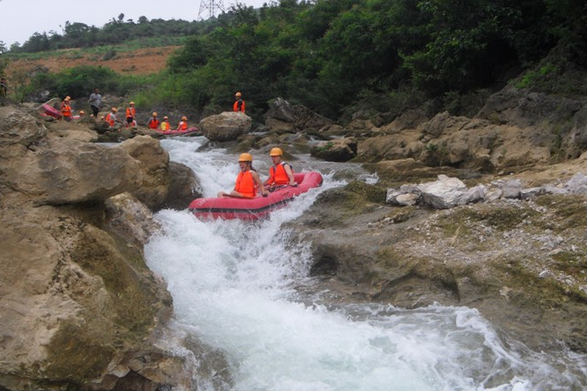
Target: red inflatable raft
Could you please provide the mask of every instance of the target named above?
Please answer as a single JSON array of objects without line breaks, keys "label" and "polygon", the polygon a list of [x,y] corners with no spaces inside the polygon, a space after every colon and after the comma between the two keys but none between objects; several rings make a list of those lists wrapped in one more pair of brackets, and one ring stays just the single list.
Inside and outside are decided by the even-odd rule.
[{"label": "red inflatable raft", "polygon": [[50,116],[57,119],[61,119],[62,115],[61,112],[48,104],[44,104],[40,107],[43,109],[43,114],[47,116]]},{"label": "red inflatable raft", "polygon": [[260,218],[268,216],[272,211],[282,208],[295,197],[306,192],[312,188],[319,187],[322,183],[323,179],[320,173],[316,172],[307,172],[303,173],[293,173],[298,186],[286,186],[270,193],[266,198],[259,195],[254,198],[222,197],[216,198],[200,198],[193,200],[189,206],[189,210],[202,220],[227,219],[256,220]]}]

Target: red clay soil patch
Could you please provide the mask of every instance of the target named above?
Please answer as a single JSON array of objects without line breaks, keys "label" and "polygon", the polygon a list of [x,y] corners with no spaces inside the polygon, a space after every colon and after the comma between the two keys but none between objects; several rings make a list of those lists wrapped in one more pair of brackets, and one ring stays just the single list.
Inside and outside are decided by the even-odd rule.
[{"label": "red clay soil patch", "polygon": [[115,56],[107,60],[102,60],[103,55],[93,54],[83,54],[80,56],[73,56],[71,51],[65,50],[61,51],[63,55],[52,56],[41,59],[30,60],[24,59],[20,60],[10,61],[6,70],[8,80],[16,72],[26,72],[39,67],[44,67],[48,68],[50,72],[57,72],[63,69],[70,68],[80,65],[102,66],[107,67],[120,74],[137,75],[141,75],[157,73],[165,68],[167,59],[180,46],[170,46],[166,47],[149,48],[117,52]]}]

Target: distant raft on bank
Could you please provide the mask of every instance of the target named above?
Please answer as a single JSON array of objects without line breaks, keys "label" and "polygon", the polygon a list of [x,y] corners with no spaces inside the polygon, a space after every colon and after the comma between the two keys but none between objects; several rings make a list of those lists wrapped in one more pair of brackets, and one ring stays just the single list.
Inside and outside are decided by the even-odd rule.
[{"label": "distant raft on bank", "polygon": [[60,111],[49,105],[49,104],[46,103],[41,105],[42,112],[41,113],[42,115],[52,117],[57,119],[61,119],[62,115]]},{"label": "distant raft on bank", "polygon": [[261,218],[268,217],[271,212],[284,207],[297,196],[321,185],[323,181],[322,175],[318,172],[312,171],[313,172],[293,173],[297,186],[285,186],[274,191],[265,197],[258,195],[254,198],[223,197],[207,198],[198,198],[191,202],[189,209],[195,216],[202,220],[213,220],[220,219],[231,220],[235,219],[248,220],[257,220]]}]

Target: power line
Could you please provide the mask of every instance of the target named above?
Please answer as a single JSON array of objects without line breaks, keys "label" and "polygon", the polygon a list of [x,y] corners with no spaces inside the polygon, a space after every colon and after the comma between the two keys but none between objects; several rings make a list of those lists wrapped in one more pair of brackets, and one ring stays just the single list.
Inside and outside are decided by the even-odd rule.
[{"label": "power line", "polygon": [[224,10],[223,0],[200,0],[200,4],[198,16],[198,19],[201,20],[214,17],[216,16],[216,11],[220,11],[218,12],[223,14]]}]

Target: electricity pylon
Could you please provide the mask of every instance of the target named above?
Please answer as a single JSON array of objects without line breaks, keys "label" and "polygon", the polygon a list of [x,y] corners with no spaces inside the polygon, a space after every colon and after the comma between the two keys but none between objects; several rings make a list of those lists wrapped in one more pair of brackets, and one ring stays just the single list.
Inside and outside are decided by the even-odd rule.
[{"label": "electricity pylon", "polygon": [[200,6],[198,16],[198,20],[202,20],[205,18],[211,18],[216,16],[216,10],[220,13],[224,12],[223,0],[200,0]]}]

